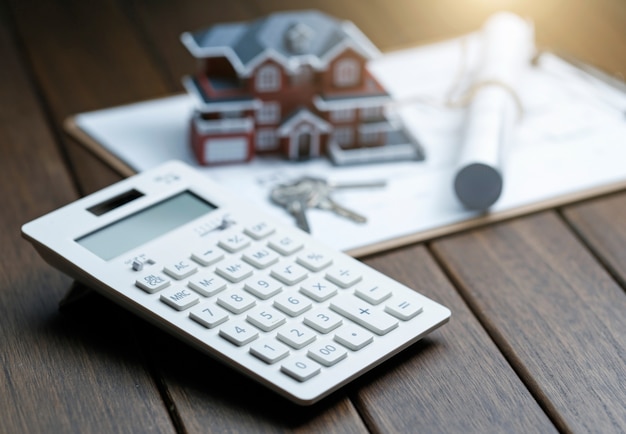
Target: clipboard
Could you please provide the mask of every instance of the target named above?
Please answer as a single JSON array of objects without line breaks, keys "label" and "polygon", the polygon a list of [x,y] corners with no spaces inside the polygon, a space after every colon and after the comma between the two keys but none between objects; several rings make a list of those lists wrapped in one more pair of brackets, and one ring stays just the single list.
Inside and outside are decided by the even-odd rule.
[{"label": "clipboard", "polygon": [[[257,158],[248,164],[204,169],[208,175],[288,223],[294,224],[292,216],[268,201],[270,185],[305,175],[323,176],[336,181],[357,181],[365,179],[387,179],[389,186],[379,191],[357,192],[341,192],[337,198],[344,205],[368,216],[368,224],[361,226],[321,210],[307,210],[313,234],[332,246],[358,257],[434,238],[617,191],[626,188],[626,169],[620,162],[626,161],[626,84],[590,66],[550,52],[543,52],[537,59],[533,80],[527,86],[559,85],[559,100],[551,94],[553,106],[578,100],[577,107],[568,106],[568,116],[545,115],[530,116],[529,124],[520,127],[520,140],[510,148],[505,169],[505,187],[501,197],[489,213],[465,210],[455,197],[452,185],[455,149],[451,139],[442,140],[441,134],[457,135],[462,112],[442,114],[443,109],[432,104],[408,104],[399,110],[400,118],[425,149],[425,162],[398,162],[340,168],[323,159],[304,163],[291,163],[278,158]],[[185,93],[169,97],[75,115],[65,120],[65,131],[99,159],[123,175],[128,176],[158,164],[165,159],[178,159],[195,164],[186,141],[187,124],[194,102]],[[424,80],[440,75],[458,54],[458,39],[389,53],[369,65],[371,70],[396,99],[415,99],[415,94],[428,99],[419,85],[414,85],[398,71],[421,71]],[[574,120],[586,115],[587,120],[582,131]],[[431,82],[427,87],[441,93],[441,88]],[[538,104],[531,96],[523,96],[531,105]],[[437,129],[427,127],[437,122]],[[429,72],[425,65],[433,66]]]}]

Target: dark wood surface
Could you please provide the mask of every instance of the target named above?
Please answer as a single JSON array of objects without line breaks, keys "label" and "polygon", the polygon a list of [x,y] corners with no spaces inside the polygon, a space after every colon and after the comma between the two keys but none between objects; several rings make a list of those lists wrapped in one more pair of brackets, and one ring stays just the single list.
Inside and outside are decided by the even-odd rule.
[{"label": "dark wood surface", "polygon": [[315,406],[299,408],[146,324],[89,290],[59,311],[58,303],[71,288],[83,289],[43,262],[19,233],[21,224],[121,178],[117,174],[62,133],[62,121],[73,114],[182,92],[179,77],[194,70],[195,64],[179,42],[178,34],[222,21],[245,20],[281,9],[316,8],[355,22],[382,50],[424,43],[475,30],[500,3],[535,21],[539,45],[562,50],[619,76],[626,74],[626,3],[622,0],[543,0],[501,2],[440,0],[195,1],[135,0],[3,0],[0,5],[0,192],[2,199],[0,285],[0,433],[62,432],[372,432],[626,432],[626,191],[363,258],[366,263],[452,308],[451,323]]}]

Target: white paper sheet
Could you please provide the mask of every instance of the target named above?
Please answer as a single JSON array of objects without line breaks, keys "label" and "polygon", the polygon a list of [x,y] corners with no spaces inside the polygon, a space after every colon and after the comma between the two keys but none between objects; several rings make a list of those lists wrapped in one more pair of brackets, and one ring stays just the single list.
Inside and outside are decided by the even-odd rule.
[{"label": "white paper sheet", "polygon": [[[470,66],[476,62],[478,40],[468,37],[419,48],[390,53],[371,63],[371,69],[398,102],[399,112],[408,129],[423,144],[427,156],[424,162],[399,162],[346,167],[334,167],[325,159],[295,163],[276,158],[257,158],[250,164],[221,167],[201,168],[207,175],[288,224],[294,224],[294,218],[268,200],[269,188],[279,182],[285,182],[306,174],[325,177],[334,181],[387,180],[387,187],[378,189],[339,191],[333,196],[342,204],[368,217],[367,224],[357,224],[326,211],[309,210],[307,214],[314,236],[339,249],[360,255],[375,250],[374,246],[473,218],[480,214],[464,210],[453,191],[453,177],[457,162],[464,116],[461,109],[447,109],[441,103],[456,80],[463,51]],[[527,114],[517,128],[504,166],[504,190],[491,212],[497,213],[581,191],[626,180],[626,94],[597,82],[551,54],[544,54],[538,68],[529,68],[518,90]],[[77,115],[77,126],[138,172],[176,158],[195,165],[187,141],[188,122],[194,102],[187,94]]]}]

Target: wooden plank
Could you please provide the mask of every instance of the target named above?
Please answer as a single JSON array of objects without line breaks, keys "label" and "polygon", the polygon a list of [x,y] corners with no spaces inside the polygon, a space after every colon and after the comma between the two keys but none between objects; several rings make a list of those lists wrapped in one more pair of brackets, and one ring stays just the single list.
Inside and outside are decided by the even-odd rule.
[{"label": "wooden plank", "polygon": [[626,295],[555,214],[548,212],[433,242],[434,250],[487,330],[560,430],[571,432],[624,432],[626,428],[626,414],[623,404],[626,400],[626,384],[623,377],[626,370]]},{"label": "wooden plank", "polygon": [[253,3],[247,0],[231,0],[223,2],[210,2],[194,0],[179,0],[174,8],[171,2],[156,2],[149,0],[135,0],[131,2],[124,2],[124,6],[128,9],[128,13],[137,24],[139,30],[143,36],[146,45],[162,71],[168,79],[168,87],[171,92],[184,92],[181,82],[183,76],[195,73],[197,68],[197,62],[180,41],[180,36],[183,32],[194,31],[222,22],[243,21],[252,19],[260,14]]},{"label": "wooden plank", "polygon": [[459,295],[454,289],[423,246],[413,246],[365,260],[369,265],[444,304],[453,311],[450,322],[416,345],[358,381],[356,405],[371,426],[379,432],[505,432],[509,433],[554,432],[555,428]]},{"label": "wooden plank", "polygon": [[623,222],[626,215],[626,193],[621,193],[585,202],[565,208],[563,214],[589,246],[620,283],[622,287],[626,288],[626,246],[626,227]]},{"label": "wooden plank", "polygon": [[0,271],[2,302],[0,306],[0,339],[2,351],[2,372],[0,376],[0,406],[2,413],[0,420],[0,433],[58,432],[172,432],[172,425],[159,393],[143,364],[128,330],[132,324],[110,307],[85,306],[86,320],[76,321],[75,315],[59,315],[57,303],[70,286],[70,279],[45,264],[32,247],[20,237],[19,228],[23,223],[76,198],[76,193],[58,152],[35,93],[29,81],[30,73],[21,62],[5,5],[0,6],[0,50],[3,56],[0,71],[0,150],[0,194],[2,202],[0,241],[2,256]]},{"label": "wooden plank", "polygon": [[[15,6],[23,36],[31,60],[36,66],[36,77],[42,84],[42,92],[51,102],[53,116],[57,121],[66,115],[91,108],[99,108],[152,97],[170,90],[179,74],[171,65],[183,52],[173,53],[173,48],[163,48],[167,55],[160,54],[161,48],[147,32],[140,39],[131,26],[137,23],[118,11],[116,5],[106,1],[94,6],[70,2],[61,9],[39,9],[30,4]],[[150,360],[160,360],[160,366],[174,398],[175,420],[178,426],[193,431],[203,431],[212,426],[226,429],[245,431],[252,427],[269,430],[301,429],[305,431],[327,431],[336,428],[363,430],[363,425],[342,394],[319,407],[297,411],[272,397],[261,388],[200,355],[185,355],[196,353],[158,332],[147,332],[141,336],[151,340],[159,350]],[[433,351],[433,367],[424,356],[432,347],[432,342],[415,346],[415,352],[405,354],[371,374],[350,389],[364,387],[357,401],[366,412],[370,426],[394,429],[394,419],[407,416],[402,411],[420,416],[421,411],[450,400],[462,408],[467,402],[453,400],[458,389],[445,382],[453,365],[455,374],[475,367],[465,367],[463,350],[456,351],[456,364],[446,359],[444,364],[438,351],[448,354],[449,348]],[[502,425],[508,420],[518,431],[523,426],[545,431],[551,428],[532,403],[533,410],[519,424],[510,410],[514,405],[509,401],[526,403],[530,398],[509,371],[503,384],[490,387],[480,384],[479,377],[470,382],[469,389],[488,399],[485,407],[469,393],[463,396],[475,405],[484,421],[461,419],[454,421],[461,428],[480,426],[487,429],[493,412]],[[490,345],[466,309],[461,317],[480,348],[472,360],[497,359],[493,366],[488,366],[489,378],[496,378],[508,368],[494,347]],[[400,394],[393,393],[399,382],[392,379],[410,375],[419,378],[423,369],[430,373],[429,388],[417,391],[419,382],[402,386]],[[69,72],[72,79],[80,81],[79,90],[65,100],[62,71]],[[167,20],[167,6],[154,18],[147,17],[143,27],[156,29],[158,20]],[[63,54],[59,56],[46,55],[50,48],[58,50],[67,45],[81,54],[75,57]],[[114,76],[130,78],[119,82],[111,81],[108,68],[111,64],[120,69]],[[173,35],[192,18],[182,18],[168,30]],[[87,63],[89,73],[84,77],[70,74]],[[496,396],[506,400],[503,406],[493,406],[494,391],[502,390]],[[515,366],[532,387],[535,377],[526,374],[519,364]],[[393,267],[394,254],[381,259],[383,266]],[[412,255],[403,256],[402,266],[410,271]],[[395,408],[373,401],[395,398]],[[450,412],[441,412],[432,417],[440,422],[442,417],[450,418]],[[52,35],[65,42],[61,44],[44,40]],[[450,296],[454,311],[458,310],[459,300]],[[542,400],[551,409],[552,401],[540,393]],[[453,383],[466,385],[465,378],[457,377]],[[510,356],[508,341],[499,340]],[[457,334],[445,340],[457,344]],[[525,275],[514,269],[508,269],[515,276]],[[376,405],[385,410],[383,414],[374,412]],[[180,365],[178,355],[191,364]],[[96,176],[86,172],[83,179],[88,180]],[[45,75],[52,69],[52,79]],[[437,336],[448,332],[446,327]],[[343,12],[339,6],[332,11]],[[233,17],[240,13],[235,7]]]},{"label": "wooden plank", "polygon": [[133,24],[114,0],[54,2],[26,2],[12,0],[17,29],[25,47],[25,54],[33,68],[34,74],[44,96],[55,127],[55,132],[60,136],[80,185],[82,194],[92,192],[119,179],[119,176],[89,156],[83,148],[64,138],[61,128],[64,119],[76,113],[120,105],[165,95],[170,93],[166,81],[133,29]]}]

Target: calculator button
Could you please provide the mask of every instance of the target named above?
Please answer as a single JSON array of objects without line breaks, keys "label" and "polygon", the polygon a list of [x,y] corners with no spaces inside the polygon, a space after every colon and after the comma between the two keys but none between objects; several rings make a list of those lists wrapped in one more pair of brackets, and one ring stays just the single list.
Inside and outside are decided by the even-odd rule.
[{"label": "calculator button", "polygon": [[404,295],[406,296],[393,298],[385,305],[385,311],[397,318],[406,321],[411,319],[423,311],[423,306],[416,298]]},{"label": "calculator button", "polygon": [[237,314],[241,313],[253,307],[257,302],[250,296],[242,291],[232,291],[222,295],[217,299],[217,303],[231,312]]},{"label": "calculator button", "polygon": [[213,328],[227,320],[229,316],[225,310],[214,304],[202,304],[192,309],[189,314],[190,318],[202,325],[208,328]]},{"label": "calculator button", "polygon": [[312,302],[308,299],[300,294],[296,294],[284,293],[274,299],[273,305],[278,309],[287,314],[293,317],[297,316],[303,313],[308,310],[312,307]]},{"label": "calculator button", "polygon": [[260,222],[255,224],[248,226],[244,229],[244,233],[256,240],[259,240],[265,238],[270,235],[274,233],[274,228],[265,222]]},{"label": "calculator button", "polygon": [[316,338],[316,334],[310,329],[300,324],[296,324],[282,329],[277,333],[277,337],[279,340],[295,349],[300,349],[313,342]]},{"label": "calculator button", "polygon": [[348,318],[369,330],[379,335],[383,335],[389,332],[398,326],[398,321],[393,317],[382,311],[376,309],[368,303],[352,295],[334,298],[330,304],[330,308],[334,311]]},{"label": "calculator button", "polygon": [[256,357],[269,364],[273,364],[289,355],[289,348],[280,342],[272,338],[270,338],[254,343],[250,348],[249,352]]},{"label": "calculator button", "polygon": [[325,277],[330,281],[334,283],[343,288],[347,288],[355,284],[361,280],[361,276],[353,266],[349,265],[336,265],[328,270]]},{"label": "calculator button", "polygon": [[304,247],[303,243],[289,236],[278,235],[272,238],[268,243],[269,247],[275,250],[281,254],[285,256],[291,255]]},{"label": "calculator button", "polygon": [[300,292],[306,295],[316,301],[321,302],[326,300],[332,297],[337,294],[337,287],[326,280],[322,279],[310,279],[302,283],[300,288]]},{"label": "calculator button", "polygon": [[242,346],[258,338],[258,331],[251,325],[243,321],[238,321],[229,323],[220,328],[219,335],[237,346]]},{"label": "calculator button", "polygon": [[383,301],[390,297],[392,293],[390,289],[375,285],[368,286],[360,286],[355,289],[355,295],[364,300],[374,305],[380,304]]},{"label": "calculator button", "polygon": [[278,255],[275,251],[262,247],[258,248],[255,248],[248,250],[242,255],[242,259],[257,268],[262,269],[266,268],[271,265],[275,264],[279,259]]},{"label": "calculator button", "polygon": [[209,297],[214,295],[218,293],[226,288],[229,283],[224,279],[211,273],[201,273],[201,274],[188,281],[188,285],[190,288],[204,296]]},{"label": "calculator button", "polygon": [[249,292],[261,299],[265,300],[279,293],[283,289],[279,282],[266,276],[258,275],[247,281],[244,286],[244,289]]},{"label": "calculator button", "polygon": [[183,279],[191,275],[197,271],[197,267],[191,262],[187,260],[182,260],[166,265],[163,271],[170,276],[178,280]]},{"label": "calculator button", "polygon": [[341,325],[343,321],[339,315],[326,309],[320,309],[307,314],[304,318],[304,324],[314,329],[320,333],[325,334],[335,329]]},{"label": "calculator button", "polygon": [[254,325],[263,331],[268,332],[272,330],[285,323],[286,319],[285,316],[276,310],[270,307],[271,308],[262,308],[250,313],[247,317],[247,321]]},{"label": "calculator button", "polygon": [[321,369],[321,366],[312,360],[302,356],[290,358],[281,365],[281,371],[287,374],[297,380],[303,382],[311,378],[320,373]]},{"label": "calculator button", "polygon": [[358,326],[351,324],[346,324],[337,330],[335,334],[334,340],[351,350],[357,351],[373,342],[373,335],[368,331]]},{"label": "calculator button", "polygon": [[309,250],[301,253],[297,257],[297,262],[305,267],[311,271],[316,272],[321,270],[331,265],[332,263],[332,258],[329,256],[323,253]]},{"label": "calculator button", "polygon": [[199,296],[195,293],[185,288],[174,287],[160,294],[160,300],[177,310],[181,311],[186,309],[198,303],[199,301]]},{"label": "calculator button", "polygon": [[254,270],[251,266],[242,261],[237,259],[228,261],[217,266],[215,271],[221,276],[234,283],[238,282],[252,275]]},{"label": "calculator button", "polygon": [[195,261],[204,266],[208,266],[213,264],[223,259],[224,255],[223,251],[215,247],[210,248],[200,249],[192,253],[191,258]]},{"label": "calculator button", "polygon": [[153,293],[158,291],[170,285],[171,282],[170,279],[159,273],[150,273],[152,274],[147,274],[136,280],[135,285],[140,288],[149,293]]},{"label": "calculator button", "polygon": [[307,270],[301,266],[294,263],[285,263],[271,270],[271,275],[287,285],[293,285],[307,278],[308,274]]},{"label": "calculator button", "polygon": [[318,342],[308,350],[307,355],[312,359],[327,367],[333,366],[334,365],[347,357],[347,351],[336,343],[330,340],[326,340],[321,342]]},{"label": "calculator button", "polygon": [[234,253],[239,251],[250,245],[250,238],[242,234],[234,233],[222,239],[218,242],[219,247],[223,248],[229,252]]}]

